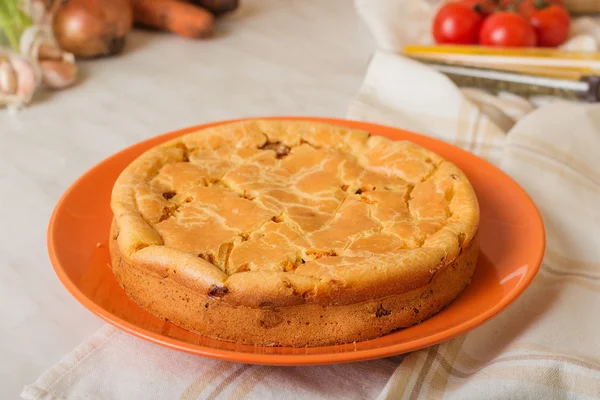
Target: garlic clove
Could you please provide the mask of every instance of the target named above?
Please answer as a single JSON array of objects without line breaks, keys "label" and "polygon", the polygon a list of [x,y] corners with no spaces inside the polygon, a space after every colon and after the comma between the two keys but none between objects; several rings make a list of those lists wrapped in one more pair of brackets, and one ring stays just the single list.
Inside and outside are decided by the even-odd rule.
[{"label": "garlic clove", "polygon": [[62,89],[70,86],[75,83],[77,74],[77,66],[73,63],[64,61],[46,60],[42,60],[40,64],[43,82],[49,87],[55,89]]},{"label": "garlic clove", "polygon": [[37,87],[39,82],[38,76],[37,76],[33,66],[26,60],[18,57],[12,57],[10,61],[14,70],[15,70],[17,78],[17,90],[15,94],[21,99],[22,103],[26,104],[30,102]]},{"label": "garlic clove", "polygon": [[52,45],[48,43],[41,43],[38,48],[38,52],[37,56],[40,61],[48,60],[52,60],[57,61],[62,60],[63,56],[63,51],[58,47]]},{"label": "garlic clove", "polygon": [[6,61],[0,61],[0,93],[6,94],[13,95],[17,92],[17,76],[10,62]]}]

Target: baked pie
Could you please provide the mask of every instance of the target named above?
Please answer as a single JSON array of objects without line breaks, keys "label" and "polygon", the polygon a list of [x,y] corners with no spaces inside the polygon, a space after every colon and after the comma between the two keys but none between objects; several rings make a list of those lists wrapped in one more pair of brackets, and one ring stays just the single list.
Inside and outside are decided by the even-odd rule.
[{"label": "baked pie", "polygon": [[466,176],[454,165],[434,153],[408,141],[393,141],[359,130],[302,120],[248,120],[206,128],[177,138],[146,151],[122,172],[115,184],[110,205],[114,214],[110,248],[114,275],[127,294],[146,311],[183,328],[211,338],[254,345],[307,346],[330,345],[370,339],[419,322],[435,314],[454,299],[470,281],[478,257],[477,232],[479,213],[477,198]]}]

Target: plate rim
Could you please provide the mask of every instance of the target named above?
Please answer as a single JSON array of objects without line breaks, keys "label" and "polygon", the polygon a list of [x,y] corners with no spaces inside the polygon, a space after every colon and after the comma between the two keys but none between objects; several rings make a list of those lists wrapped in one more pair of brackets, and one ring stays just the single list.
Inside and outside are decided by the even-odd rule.
[{"label": "plate rim", "polygon": [[[80,304],[107,323],[134,336],[161,346],[191,354],[222,360],[252,364],[288,366],[301,365],[320,365],[362,361],[392,356],[418,350],[438,344],[475,329],[499,314],[517,300],[531,284],[541,267],[546,248],[546,236],[544,223],[539,210],[527,192],[510,176],[486,160],[457,146],[430,136],[387,125],[349,119],[312,116],[270,116],[239,118],[210,122],[174,130],[155,135],[135,143],[105,158],[81,174],[63,193],[53,209],[47,228],[47,248],[52,267],[64,287]],[[200,129],[223,124],[252,119],[308,120],[353,127],[366,130],[367,126],[374,128],[375,133],[379,129],[399,131],[408,136],[417,136],[430,142],[438,142],[450,147],[460,155],[473,157],[502,176],[520,192],[534,213],[535,221],[538,225],[541,245],[535,256],[536,262],[532,265],[514,289],[503,297],[501,301],[472,318],[464,320],[448,329],[400,343],[373,348],[341,352],[305,354],[260,354],[223,349],[188,343],[153,332],[125,320],[107,311],[85,295],[60,266],[54,245],[54,225],[59,212],[66,199],[78,184],[94,171],[134,147],[150,141],[159,140],[161,143],[172,138]],[[358,128],[355,124],[364,126],[366,128]]]}]

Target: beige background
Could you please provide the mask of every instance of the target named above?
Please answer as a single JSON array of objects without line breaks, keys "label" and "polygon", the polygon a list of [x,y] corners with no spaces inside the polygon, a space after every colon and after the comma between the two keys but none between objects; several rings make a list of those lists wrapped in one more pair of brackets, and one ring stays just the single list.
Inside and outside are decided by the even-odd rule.
[{"label": "beige background", "polygon": [[209,41],[192,41],[164,34],[134,31],[122,57],[81,63],[84,78],[78,86],[60,93],[41,94],[36,103],[15,117],[0,109],[0,296],[0,398],[16,398],[24,385],[30,383],[102,325],[101,321],[78,304],[61,285],[52,271],[46,252],[46,225],[55,203],[66,188],[87,169],[114,152],[158,133],[208,121],[247,116],[272,115],[311,115],[343,117],[362,80],[373,46],[369,33],[356,16],[352,1],[336,0],[324,2],[316,0],[241,0],[242,9],[222,22],[218,36]]}]

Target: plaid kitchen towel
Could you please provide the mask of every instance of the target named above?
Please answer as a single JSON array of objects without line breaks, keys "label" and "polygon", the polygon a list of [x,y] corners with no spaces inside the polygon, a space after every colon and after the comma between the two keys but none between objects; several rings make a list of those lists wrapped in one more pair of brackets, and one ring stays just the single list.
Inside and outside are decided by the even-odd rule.
[{"label": "plaid kitchen towel", "polygon": [[[462,399],[547,399],[600,398],[600,323],[597,318],[600,301],[600,119],[600,106],[570,103],[549,98],[526,99],[506,93],[494,96],[476,89],[458,89],[444,77],[396,54],[407,43],[431,43],[430,22],[440,0],[412,0],[405,2],[390,0],[356,0],[357,11],[371,30],[379,48],[387,51],[374,56],[363,84],[348,114],[349,118],[392,125],[425,133],[464,148],[496,164],[523,186],[539,207],[546,225],[547,249],[543,265],[532,285],[519,300],[496,318],[468,334],[441,345],[409,354],[400,364],[380,394],[379,399],[451,398]],[[563,47],[570,50],[599,51],[600,25],[597,18],[577,18],[572,25],[572,37]]]},{"label": "plaid kitchen towel", "polygon": [[[447,398],[466,399],[545,399],[600,398],[600,321],[597,317],[600,303],[600,156],[600,106],[554,101],[534,109],[532,105],[520,104],[521,111],[529,110],[506,132],[489,115],[481,112],[488,104],[473,102],[444,77],[411,60],[390,53],[377,53],[372,60],[365,81],[349,111],[349,118],[392,125],[406,129],[419,131],[457,145],[492,161],[524,187],[541,211],[547,231],[547,250],[542,268],[532,285],[519,300],[493,320],[465,335],[449,342],[407,355],[392,375],[379,397],[383,399]],[[495,98],[498,113],[505,101],[519,107],[516,97]]]}]

